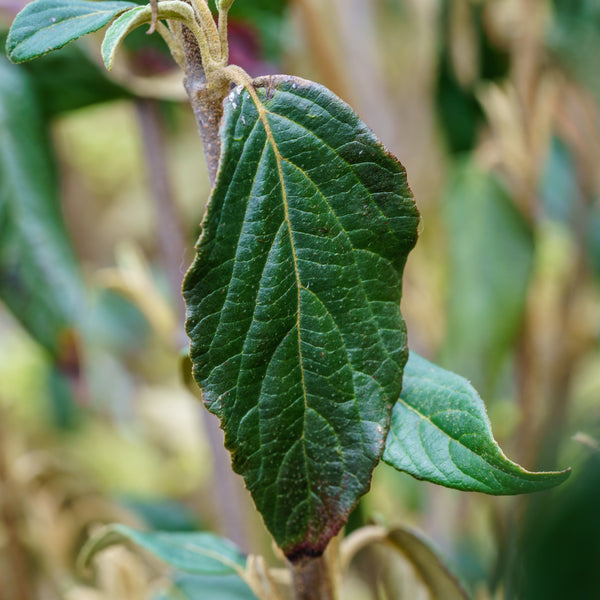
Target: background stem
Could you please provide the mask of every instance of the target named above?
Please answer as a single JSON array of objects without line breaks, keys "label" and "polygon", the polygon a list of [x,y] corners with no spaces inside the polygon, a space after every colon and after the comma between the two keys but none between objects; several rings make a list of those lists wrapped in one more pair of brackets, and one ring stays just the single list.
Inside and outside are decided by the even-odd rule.
[{"label": "background stem", "polygon": [[179,347],[187,345],[187,338],[184,331],[185,307],[181,291],[182,282],[186,266],[189,262],[187,258],[185,238],[176,208],[168,170],[166,152],[167,144],[159,102],[153,99],[142,98],[135,101],[138,114],[143,142],[143,149],[146,161],[150,193],[153,200],[160,255],[169,285],[173,300],[176,304],[177,323],[176,342]]}]

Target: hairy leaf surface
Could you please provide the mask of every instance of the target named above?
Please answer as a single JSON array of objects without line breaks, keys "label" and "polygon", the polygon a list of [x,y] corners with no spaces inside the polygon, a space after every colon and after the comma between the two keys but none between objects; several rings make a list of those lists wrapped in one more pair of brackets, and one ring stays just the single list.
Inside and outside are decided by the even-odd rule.
[{"label": "hairy leaf surface", "polygon": [[434,364],[411,352],[405,369],[402,394],[393,411],[392,424],[383,456],[385,462],[420,479],[466,491],[475,491],[498,495],[518,494],[538,491],[558,485],[569,476],[569,471],[536,473],[527,471],[507,458],[494,440],[484,404],[476,391],[467,380]]},{"label": "hairy leaf surface", "polygon": [[16,17],[10,30],[6,45],[8,57],[16,63],[29,60],[60,48],[84,35],[98,30],[107,24],[120,13],[137,6],[135,3],[122,1],[58,0],[35,0],[27,5]]},{"label": "hairy leaf surface", "polygon": [[243,475],[269,530],[290,559],[322,552],[329,539],[340,529],[359,497],[367,491],[372,470],[379,460],[389,427],[391,409],[400,392],[403,368],[407,355],[405,328],[399,309],[402,273],[407,255],[416,242],[418,215],[403,169],[345,103],[317,84],[284,75],[254,80],[258,105],[247,91],[236,88],[226,101],[221,136],[223,145],[219,172],[197,248],[198,255],[184,282],[194,373],[209,409],[220,417],[235,470]]}]

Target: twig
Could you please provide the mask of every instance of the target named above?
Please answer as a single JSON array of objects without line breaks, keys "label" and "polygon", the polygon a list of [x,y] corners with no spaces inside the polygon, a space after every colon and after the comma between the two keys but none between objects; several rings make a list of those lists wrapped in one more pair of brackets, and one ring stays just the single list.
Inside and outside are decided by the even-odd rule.
[{"label": "twig", "polygon": [[183,26],[182,33],[186,74],[184,84],[196,119],[203,144],[210,182],[214,184],[218,168],[220,153],[220,143],[219,128],[223,112],[223,101],[228,93],[230,85],[227,80],[220,80],[211,86],[207,85],[200,49],[194,35],[187,27]]}]

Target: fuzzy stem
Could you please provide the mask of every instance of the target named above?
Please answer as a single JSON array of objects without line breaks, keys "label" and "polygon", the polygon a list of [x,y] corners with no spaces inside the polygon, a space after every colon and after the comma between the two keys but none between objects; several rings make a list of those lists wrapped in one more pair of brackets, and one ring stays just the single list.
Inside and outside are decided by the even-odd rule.
[{"label": "fuzzy stem", "polygon": [[330,574],[329,567],[326,557],[324,555],[318,557],[305,559],[291,564],[290,567],[292,574],[294,593],[294,600],[336,600]]},{"label": "fuzzy stem", "polygon": [[207,164],[210,183],[214,184],[218,168],[220,153],[220,143],[219,128],[223,112],[223,101],[229,91],[230,83],[223,78],[208,86],[199,46],[193,34],[187,27],[182,26],[182,37],[185,61],[185,79],[184,83],[198,126],[202,140]]}]

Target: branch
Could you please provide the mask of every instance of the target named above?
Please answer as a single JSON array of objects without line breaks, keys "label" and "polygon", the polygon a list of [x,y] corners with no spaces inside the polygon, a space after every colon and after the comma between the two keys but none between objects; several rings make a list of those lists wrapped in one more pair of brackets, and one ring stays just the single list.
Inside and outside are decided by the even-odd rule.
[{"label": "branch", "polygon": [[200,48],[192,32],[187,27],[182,26],[182,36],[184,52],[185,70],[186,74],[184,84],[196,119],[203,144],[210,182],[214,184],[218,168],[220,153],[220,143],[219,128],[223,112],[223,101],[229,92],[230,82],[224,79],[219,79],[210,85],[207,84]]},{"label": "branch", "polygon": [[290,564],[292,575],[295,600],[335,600],[335,595],[330,575],[329,566],[325,555],[317,557],[304,559]]}]

